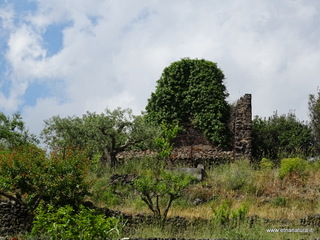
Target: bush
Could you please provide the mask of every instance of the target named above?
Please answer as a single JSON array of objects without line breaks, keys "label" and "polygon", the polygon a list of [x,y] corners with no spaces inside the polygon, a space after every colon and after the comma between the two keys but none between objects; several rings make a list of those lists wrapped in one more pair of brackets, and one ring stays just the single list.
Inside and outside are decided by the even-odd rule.
[{"label": "bush", "polygon": [[261,159],[262,157],[266,157],[275,160],[281,159],[282,157],[303,156],[309,156],[314,154],[314,138],[310,126],[304,122],[299,121],[296,117],[294,113],[279,116],[276,112],[275,114],[267,119],[263,119],[257,116],[253,121],[252,132],[253,155],[254,159]]},{"label": "bush", "polygon": [[305,176],[308,165],[307,161],[300,158],[286,158],[281,160],[281,165],[279,171],[279,177],[282,179],[287,176],[290,175],[294,174],[299,177]]},{"label": "bush", "polygon": [[243,188],[247,185],[251,183],[251,180],[253,176],[253,170],[251,166],[249,161],[245,160],[240,160],[234,162],[230,164],[228,168],[225,169],[222,175],[224,179],[222,180],[226,186],[227,189],[232,190],[239,190]]},{"label": "bush", "polygon": [[109,207],[118,205],[121,201],[120,197],[112,191],[111,187],[110,186],[106,186],[106,182],[101,180],[98,180],[94,185],[92,191],[92,197],[95,202],[98,203],[106,204]]},{"label": "bush", "polygon": [[56,206],[69,204],[74,206],[80,203],[89,193],[89,184],[86,180],[87,167],[88,165],[86,159],[81,151],[68,150],[64,152],[55,152],[48,158],[43,150],[31,145],[18,147],[11,152],[5,152],[0,155],[0,195],[15,201],[25,206],[32,211],[36,208],[41,199]]},{"label": "bush", "polygon": [[273,168],[274,167],[274,163],[270,160],[266,158],[262,158],[262,160],[260,162],[260,169],[263,170],[269,170]]},{"label": "bush", "polygon": [[249,211],[249,207],[246,203],[242,205],[237,208],[232,208],[232,203],[229,201],[224,201],[218,208],[214,209],[213,208],[214,218],[214,223],[218,225],[226,226],[231,224],[239,226],[240,223],[244,221]]},{"label": "bush", "polygon": [[34,236],[52,239],[82,239],[86,240],[95,239],[102,239],[119,238],[120,232],[118,228],[119,224],[119,220],[115,218],[106,218],[106,216],[99,214],[94,210],[85,208],[81,205],[78,212],[77,212],[69,205],[56,209],[51,205],[44,206],[42,203],[36,210],[36,214],[34,219],[33,226],[31,233]]}]

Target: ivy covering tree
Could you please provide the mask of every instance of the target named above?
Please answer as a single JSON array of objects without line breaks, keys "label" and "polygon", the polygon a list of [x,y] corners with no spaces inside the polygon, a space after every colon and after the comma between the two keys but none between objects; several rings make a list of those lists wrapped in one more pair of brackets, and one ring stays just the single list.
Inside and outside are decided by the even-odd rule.
[{"label": "ivy covering tree", "polygon": [[315,144],[317,152],[320,153],[320,90],[318,93],[318,96],[316,96],[312,94],[309,97],[309,109],[310,113],[311,125],[313,131],[314,137],[315,135],[316,144]]},{"label": "ivy covering tree", "polygon": [[226,101],[227,93],[225,85],[223,84],[224,76],[223,72],[217,67],[217,64],[203,59],[202,60],[185,58],[179,61],[172,63],[169,67],[165,68],[160,78],[157,82],[156,90],[151,96],[146,107],[147,115],[151,120],[158,123],[165,122],[170,123],[178,122],[180,126],[190,123],[195,127],[201,130],[208,139],[220,146],[226,146],[228,141],[228,130],[227,123],[229,116],[229,106]]}]

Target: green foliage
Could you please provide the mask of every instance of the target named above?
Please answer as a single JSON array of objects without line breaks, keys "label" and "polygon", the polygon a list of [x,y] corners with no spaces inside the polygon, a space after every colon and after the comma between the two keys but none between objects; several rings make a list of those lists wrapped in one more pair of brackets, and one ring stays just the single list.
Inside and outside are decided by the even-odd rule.
[{"label": "green foliage", "polygon": [[116,194],[114,193],[113,188],[107,185],[108,179],[104,178],[99,178],[101,179],[96,180],[92,188],[92,199],[93,199],[95,203],[105,204],[109,207],[118,205],[121,201],[120,197]]},{"label": "green foliage", "polygon": [[155,147],[158,153],[157,152],[157,157],[160,159],[165,160],[169,157],[170,157],[173,147],[171,143],[171,142],[176,136],[179,130],[179,126],[176,124],[174,124],[171,126],[163,122],[162,122],[161,126],[162,134],[158,137],[155,140]]},{"label": "green foliage", "polygon": [[318,96],[316,96],[312,94],[309,97],[309,109],[311,124],[312,129],[315,137],[316,143],[316,149],[319,155],[320,151],[320,91],[318,91]]},{"label": "green foliage", "polygon": [[118,239],[120,236],[119,227],[119,220],[115,218],[107,218],[103,215],[99,214],[94,210],[85,208],[81,205],[77,213],[71,206],[67,205],[56,209],[51,205],[45,206],[42,203],[36,210],[32,231],[32,235],[36,237],[44,237],[47,239],[77,239],[88,240],[93,239]]},{"label": "green foliage", "polygon": [[181,127],[187,123],[191,123],[202,131],[208,139],[222,146],[228,145],[227,123],[229,116],[229,107],[226,101],[228,95],[225,87],[223,83],[224,78],[224,74],[217,66],[217,64],[209,61],[196,59],[192,60],[187,58],[173,63],[163,71],[161,77],[157,82],[156,93],[152,93],[150,98],[146,107],[147,115],[150,119],[159,123],[164,121],[168,123],[178,122]]},{"label": "green foliage", "polygon": [[278,196],[272,200],[271,204],[278,207],[286,207],[288,203],[287,204],[287,199],[285,197],[281,196]]},{"label": "green foliage", "polygon": [[64,153],[55,152],[48,159],[44,151],[32,145],[27,145],[15,149],[11,152],[7,152],[0,155],[0,195],[16,201],[26,206],[31,210],[36,208],[40,200],[44,200],[53,204],[58,205],[71,204],[75,205],[82,201],[85,196],[89,194],[88,190],[89,186],[85,179],[88,164],[86,159],[80,151],[73,151],[69,150]]},{"label": "green foliage", "polygon": [[[141,198],[147,205],[157,219],[161,220],[161,223],[164,224],[169,210],[173,201],[182,196],[183,190],[193,182],[194,178],[190,176],[183,173],[176,173],[164,170],[160,170],[160,172],[147,171],[134,181],[134,187],[140,194]],[[165,200],[166,204],[162,204]]]},{"label": "green foliage", "polygon": [[230,224],[236,224],[236,226],[240,226],[238,225],[245,220],[249,211],[249,206],[248,204],[244,204],[240,206],[237,208],[232,208],[232,203],[229,201],[225,201],[218,207],[213,209],[214,217],[214,223],[218,225],[226,226]]},{"label": "green foliage", "polygon": [[262,160],[261,160],[259,165],[261,170],[268,170],[272,169],[275,165],[272,161],[266,158],[262,158]]},{"label": "green foliage", "polygon": [[21,114],[17,113],[13,114],[12,117],[7,116],[4,114],[0,112],[0,149],[3,148],[8,149],[12,149],[15,147],[27,144],[38,144],[39,142],[35,135],[29,133],[26,129],[25,124],[22,120]]},{"label": "green foliage", "polygon": [[253,122],[253,129],[252,133],[253,139],[252,143],[253,145],[253,155],[255,159],[260,159],[264,157],[276,160],[282,157],[287,157],[301,155],[308,156],[313,154],[313,136],[310,127],[303,122],[300,122],[296,117],[294,113],[290,113],[287,115],[278,116],[276,112],[273,116],[266,119],[262,119],[256,116]]},{"label": "green foliage", "polygon": [[231,190],[239,190],[243,189],[250,184],[253,177],[253,171],[249,161],[245,160],[240,160],[229,164],[225,164],[217,167],[218,168],[214,170],[216,175],[215,177],[218,184],[219,183],[223,185],[226,189]]},{"label": "green foliage", "polygon": [[294,174],[297,176],[301,177],[305,175],[308,165],[307,161],[303,159],[299,158],[286,158],[281,160],[281,163],[279,171],[279,177],[282,179],[287,176]]},{"label": "green foliage", "polygon": [[141,149],[152,148],[154,138],[157,136],[157,127],[147,123],[143,116],[134,117],[130,109],[121,109],[119,108],[112,111],[106,108],[105,112],[100,114],[88,112],[81,117],[72,116],[74,117],[60,118],[59,116],[55,116],[50,119],[45,121],[45,127],[41,134],[47,144],[53,149],[57,148],[61,149],[65,149],[69,147],[78,148],[87,151],[90,158],[92,158],[100,154],[102,163],[109,163],[113,168],[117,162],[116,157],[117,153],[132,148],[139,148]]}]

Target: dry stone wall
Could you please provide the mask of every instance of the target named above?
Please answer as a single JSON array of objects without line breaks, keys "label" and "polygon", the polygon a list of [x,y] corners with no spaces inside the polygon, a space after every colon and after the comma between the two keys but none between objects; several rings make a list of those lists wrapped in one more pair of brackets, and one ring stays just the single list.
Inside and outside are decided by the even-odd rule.
[{"label": "dry stone wall", "polygon": [[30,230],[32,225],[32,218],[28,213],[28,211],[24,206],[17,204],[13,201],[0,201],[0,236],[12,236],[16,234],[25,232]]}]

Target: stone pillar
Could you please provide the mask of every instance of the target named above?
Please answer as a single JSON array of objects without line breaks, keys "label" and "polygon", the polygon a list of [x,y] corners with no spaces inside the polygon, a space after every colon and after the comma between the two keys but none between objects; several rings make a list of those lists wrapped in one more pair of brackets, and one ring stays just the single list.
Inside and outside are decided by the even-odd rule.
[{"label": "stone pillar", "polygon": [[234,115],[234,152],[235,158],[247,158],[251,159],[252,155],[252,111],[251,94],[246,94],[238,100],[235,108]]}]

